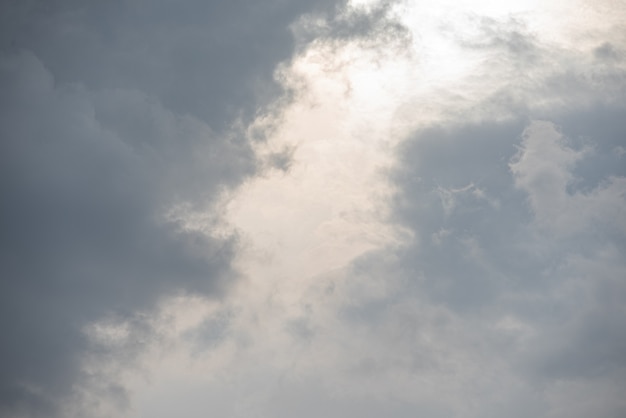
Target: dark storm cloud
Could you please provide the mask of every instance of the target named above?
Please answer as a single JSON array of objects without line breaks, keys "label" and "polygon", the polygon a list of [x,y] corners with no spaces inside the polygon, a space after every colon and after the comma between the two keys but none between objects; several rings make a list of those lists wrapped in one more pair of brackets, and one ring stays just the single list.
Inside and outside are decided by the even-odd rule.
[{"label": "dark storm cloud", "polygon": [[[254,169],[252,157],[248,148],[210,137],[212,133],[197,122],[175,117],[155,105],[150,105],[142,96],[111,92],[99,98],[77,86],[55,87],[53,78],[31,53],[2,57],[1,161],[1,187],[3,199],[1,214],[2,279],[1,283],[3,344],[0,353],[2,359],[1,406],[31,402],[26,397],[51,389],[53,397],[67,390],[79,367],[77,355],[86,346],[80,327],[110,312],[126,315],[149,308],[161,296],[179,289],[192,292],[215,293],[226,284],[234,242],[217,240],[199,233],[183,232],[180,225],[164,220],[161,212],[179,196],[189,199],[195,190],[206,200],[222,186],[234,184]],[[98,119],[101,102],[110,102],[124,111],[123,115],[107,114],[105,126]],[[149,115],[142,120],[139,114],[132,122],[136,137],[130,134],[126,118],[131,118],[137,113]],[[201,162],[193,166],[194,153],[199,153]]]},{"label": "dark storm cloud", "polygon": [[159,98],[166,107],[178,113],[192,114],[208,122],[217,130],[227,126],[231,118],[240,114],[248,117],[254,114],[259,98],[266,99],[279,91],[271,76],[277,63],[290,57],[293,45],[289,24],[306,12],[333,13],[337,1],[323,0],[310,2],[274,0],[261,3],[244,0],[223,2],[188,0],[183,2],[168,0],[149,1],[137,0],[107,2],[89,1],[33,1],[3,3],[4,46],[33,51],[59,82],[80,82],[91,88],[122,88],[137,89]]},{"label": "dark storm cloud", "polygon": [[[162,297],[184,291],[215,296],[227,290],[234,275],[229,264],[237,247],[235,238],[215,238],[185,229],[181,223],[166,219],[165,212],[181,203],[196,208],[208,207],[224,188],[234,187],[258,168],[252,149],[240,132],[227,132],[236,116],[251,117],[258,105],[278,91],[271,78],[277,62],[289,58],[293,47],[288,25],[306,11],[333,13],[335,1],[268,2],[142,1],[67,1],[4,1],[0,6],[0,148],[0,234],[0,332],[0,415],[53,416],[60,411],[60,403],[81,380],[80,359],[89,344],[83,332],[85,325],[109,315],[137,322],[135,313],[151,309]],[[286,168],[289,163],[280,157],[274,164]]]}]

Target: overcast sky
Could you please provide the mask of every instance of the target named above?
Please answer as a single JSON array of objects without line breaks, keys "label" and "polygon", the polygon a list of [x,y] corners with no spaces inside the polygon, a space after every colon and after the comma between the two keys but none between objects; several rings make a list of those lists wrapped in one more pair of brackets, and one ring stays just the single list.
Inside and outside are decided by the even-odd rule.
[{"label": "overcast sky", "polygon": [[626,416],[626,27],[626,3],[618,0],[433,1],[411,0],[183,0],[0,0],[0,416],[10,418],[201,418],[421,417],[426,418],[621,418]]}]

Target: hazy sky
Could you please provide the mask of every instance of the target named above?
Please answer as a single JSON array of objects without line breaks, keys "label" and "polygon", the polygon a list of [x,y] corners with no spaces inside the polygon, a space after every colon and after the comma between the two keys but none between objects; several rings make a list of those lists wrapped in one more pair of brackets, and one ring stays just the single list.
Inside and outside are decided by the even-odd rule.
[{"label": "hazy sky", "polygon": [[626,3],[620,0],[549,0],[545,1],[422,0],[228,0],[0,0],[0,416],[10,418],[167,418],[171,417],[276,418],[502,418],[621,418],[626,416],[626,20]]}]

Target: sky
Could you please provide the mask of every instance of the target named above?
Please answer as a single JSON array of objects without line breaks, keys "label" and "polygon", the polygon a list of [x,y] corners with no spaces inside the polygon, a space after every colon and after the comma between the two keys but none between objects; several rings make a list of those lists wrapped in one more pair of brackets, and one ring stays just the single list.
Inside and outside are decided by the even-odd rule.
[{"label": "sky", "polygon": [[438,0],[232,0],[227,2],[191,0],[0,0],[0,416],[10,418],[164,418],[168,417],[281,418],[409,417],[432,418],[620,418],[626,416],[626,119],[626,3],[620,0]]}]

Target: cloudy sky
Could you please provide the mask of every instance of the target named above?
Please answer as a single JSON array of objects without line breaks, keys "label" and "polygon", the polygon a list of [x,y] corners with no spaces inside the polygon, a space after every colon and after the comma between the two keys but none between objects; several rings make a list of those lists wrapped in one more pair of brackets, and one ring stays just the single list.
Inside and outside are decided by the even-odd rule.
[{"label": "cloudy sky", "polygon": [[626,141],[626,5],[622,0],[442,0],[437,2],[417,0],[113,0],[0,0],[0,416],[10,418],[201,418],[383,417],[460,418],[620,418],[626,416]]}]

